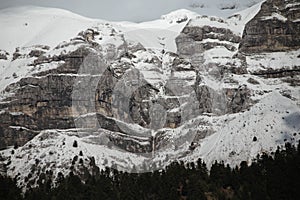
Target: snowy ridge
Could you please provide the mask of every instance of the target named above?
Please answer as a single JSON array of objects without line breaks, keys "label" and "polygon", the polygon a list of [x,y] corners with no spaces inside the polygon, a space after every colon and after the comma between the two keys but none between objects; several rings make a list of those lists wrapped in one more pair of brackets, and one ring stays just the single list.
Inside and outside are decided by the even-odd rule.
[{"label": "snowy ridge", "polygon": [[234,14],[235,13],[249,8],[261,2],[263,1],[261,0],[244,0],[240,1],[232,0],[225,0],[227,1],[221,0],[212,0],[208,1],[202,0],[195,0],[189,2],[189,6],[186,8],[203,15],[214,16],[227,17]]},{"label": "snowy ridge", "polygon": [[166,20],[170,23],[174,23],[175,22],[179,23],[185,21],[189,20],[188,19],[194,18],[199,15],[198,14],[185,9],[179,9],[181,10],[177,10],[170,13],[166,15],[162,15],[161,18],[161,19]]}]

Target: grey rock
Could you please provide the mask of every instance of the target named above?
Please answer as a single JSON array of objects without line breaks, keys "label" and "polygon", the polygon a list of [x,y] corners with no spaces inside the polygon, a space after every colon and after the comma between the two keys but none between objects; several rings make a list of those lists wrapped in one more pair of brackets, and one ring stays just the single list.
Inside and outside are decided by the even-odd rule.
[{"label": "grey rock", "polygon": [[[298,1],[294,0],[283,1],[277,0],[268,0],[262,4],[261,9],[255,17],[246,24],[243,35],[242,40],[239,47],[239,51],[247,54],[265,52],[285,51],[290,50],[295,50],[300,48],[300,22],[295,20],[299,19],[300,15],[300,6],[295,4],[295,5],[290,7],[286,7],[287,3],[288,4],[296,3]],[[282,18],[286,18],[286,20],[282,20],[275,17],[269,17],[275,13],[282,16]]]}]

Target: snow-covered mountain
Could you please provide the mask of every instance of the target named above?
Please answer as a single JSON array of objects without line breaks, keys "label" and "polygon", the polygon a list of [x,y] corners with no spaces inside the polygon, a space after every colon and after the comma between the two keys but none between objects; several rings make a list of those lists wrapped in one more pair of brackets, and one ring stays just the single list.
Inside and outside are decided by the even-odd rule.
[{"label": "snow-covered mountain", "polygon": [[[140,23],[124,22],[111,22],[83,17],[64,10],[50,8],[28,7],[5,9],[0,12],[0,27],[5,27],[0,33],[0,137],[2,172],[12,177],[16,177],[19,185],[25,188],[29,181],[33,187],[39,174],[51,171],[54,179],[60,171],[67,174],[71,171],[80,174],[87,169],[93,174],[93,167],[105,168],[107,166],[129,171],[133,168],[139,172],[161,168],[176,159],[190,161],[201,158],[210,166],[216,159],[234,166],[245,160],[249,162],[259,153],[271,153],[286,142],[296,143],[300,136],[300,89],[299,85],[300,63],[299,14],[300,4],[293,0],[269,0],[254,5],[227,18],[201,15],[185,9],[174,11],[154,21]],[[204,9],[196,3],[194,7]]]}]

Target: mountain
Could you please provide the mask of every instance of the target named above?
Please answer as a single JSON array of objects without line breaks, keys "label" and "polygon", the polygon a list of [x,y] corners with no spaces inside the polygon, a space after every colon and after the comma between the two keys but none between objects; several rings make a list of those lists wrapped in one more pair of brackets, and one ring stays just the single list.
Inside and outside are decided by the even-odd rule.
[{"label": "mountain", "polygon": [[121,170],[142,172],[162,168],[174,160],[193,161],[201,157],[209,166],[216,160],[223,161],[233,167],[244,161],[251,162],[257,154],[274,152],[278,146],[284,147],[285,142],[296,143],[300,136],[300,98],[299,81],[300,67],[299,14],[300,4],[295,0],[268,0],[254,5],[227,18],[201,15],[185,9],[174,11],[154,21],[140,23],[124,22],[111,22],[83,17],[60,9],[32,7],[6,9],[1,11],[0,25],[6,28],[0,32],[0,148],[2,173],[17,179],[18,185],[24,189],[37,185],[37,177],[43,173],[51,174],[54,180],[60,172],[67,174],[71,171],[83,177],[86,170],[93,174],[96,166],[103,170],[106,166]]}]

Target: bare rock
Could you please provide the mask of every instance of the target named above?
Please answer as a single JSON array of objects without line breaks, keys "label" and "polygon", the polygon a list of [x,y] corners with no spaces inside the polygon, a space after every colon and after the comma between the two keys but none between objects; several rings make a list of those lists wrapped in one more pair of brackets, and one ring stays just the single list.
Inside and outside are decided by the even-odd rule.
[{"label": "bare rock", "polygon": [[300,48],[300,20],[299,22],[300,14],[300,5],[295,3],[299,2],[295,0],[279,1],[281,0],[268,0],[262,4],[261,9],[255,17],[246,24],[243,35],[242,40],[239,47],[239,51],[245,53],[250,53],[271,52],[280,51],[295,50]]}]

